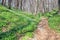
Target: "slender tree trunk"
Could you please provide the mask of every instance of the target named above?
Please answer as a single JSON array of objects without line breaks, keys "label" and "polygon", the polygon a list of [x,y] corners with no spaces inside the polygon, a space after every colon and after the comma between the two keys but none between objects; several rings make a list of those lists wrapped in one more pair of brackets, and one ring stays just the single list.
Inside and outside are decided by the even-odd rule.
[{"label": "slender tree trunk", "polygon": [[60,13],[60,0],[58,0],[59,10]]},{"label": "slender tree trunk", "polygon": [[24,0],[20,0],[21,4],[20,8],[22,11],[22,1]]},{"label": "slender tree trunk", "polygon": [[17,0],[17,9],[19,6],[19,0]]},{"label": "slender tree trunk", "polygon": [[8,5],[10,10],[11,8],[11,4],[12,0],[8,0]]},{"label": "slender tree trunk", "polygon": [[2,5],[4,5],[5,7],[6,0],[2,0]]},{"label": "slender tree trunk", "polygon": [[4,4],[4,0],[2,0],[2,6]]}]

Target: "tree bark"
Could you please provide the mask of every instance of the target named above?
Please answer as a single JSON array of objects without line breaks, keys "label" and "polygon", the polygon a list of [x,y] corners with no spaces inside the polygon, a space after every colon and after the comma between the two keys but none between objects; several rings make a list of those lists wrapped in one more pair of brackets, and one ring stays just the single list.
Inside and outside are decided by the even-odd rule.
[{"label": "tree bark", "polygon": [[11,8],[11,6],[12,0],[8,0],[8,5],[10,10]]},{"label": "tree bark", "polygon": [[60,0],[58,0],[59,10],[60,13]]},{"label": "tree bark", "polygon": [[2,0],[2,6],[4,4],[4,0]]},{"label": "tree bark", "polygon": [[2,5],[4,5],[5,7],[6,0],[2,0]]}]

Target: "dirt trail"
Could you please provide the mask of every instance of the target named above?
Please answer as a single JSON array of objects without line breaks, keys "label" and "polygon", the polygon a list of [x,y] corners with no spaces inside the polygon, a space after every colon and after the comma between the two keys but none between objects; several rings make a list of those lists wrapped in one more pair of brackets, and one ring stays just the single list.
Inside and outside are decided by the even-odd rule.
[{"label": "dirt trail", "polygon": [[28,40],[60,40],[60,35],[55,32],[55,31],[50,29],[48,23],[48,19],[44,18],[43,17],[38,25],[38,27],[34,34],[34,38]]},{"label": "dirt trail", "polygon": [[34,35],[34,37],[33,38],[29,38],[26,40],[60,40],[60,35],[55,32],[54,30],[50,29],[48,23],[48,19],[43,17],[37,27],[37,30],[35,30]]}]

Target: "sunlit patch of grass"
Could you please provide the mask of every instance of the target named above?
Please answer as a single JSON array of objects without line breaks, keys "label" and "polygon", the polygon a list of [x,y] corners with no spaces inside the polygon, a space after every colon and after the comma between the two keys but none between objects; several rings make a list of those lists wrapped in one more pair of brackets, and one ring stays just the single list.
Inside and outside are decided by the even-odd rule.
[{"label": "sunlit patch of grass", "polygon": [[28,39],[33,37],[33,32],[28,32],[24,35],[26,36],[23,36],[22,40],[28,40]]},{"label": "sunlit patch of grass", "polygon": [[52,29],[56,30],[56,31],[60,32],[60,15],[56,15],[52,17],[51,17],[48,19],[49,25],[51,28]]}]

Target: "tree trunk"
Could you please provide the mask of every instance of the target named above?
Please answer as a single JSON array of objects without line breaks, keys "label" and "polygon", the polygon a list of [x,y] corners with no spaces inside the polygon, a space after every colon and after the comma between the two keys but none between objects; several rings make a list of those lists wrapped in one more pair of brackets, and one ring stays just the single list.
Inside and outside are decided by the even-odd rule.
[{"label": "tree trunk", "polygon": [[8,0],[8,5],[10,10],[11,8],[11,6],[12,0]]},{"label": "tree trunk", "polygon": [[4,5],[5,7],[6,0],[2,0],[2,5]]},{"label": "tree trunk", "polygon": [[4,4],[4,0],[2,0],[2,6]]},{"label": "tree trunk", "polygon": [[16,7],[18,10],[19,4],[19,0],[17,0],[17,4]]},{"label": "tree trunk", "polygon": [[59,10],[60,13],[60,0],[58,0]]}]

